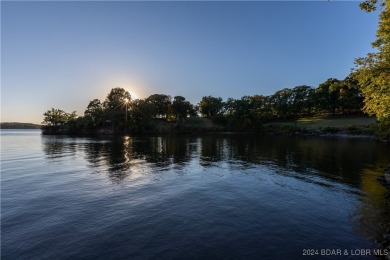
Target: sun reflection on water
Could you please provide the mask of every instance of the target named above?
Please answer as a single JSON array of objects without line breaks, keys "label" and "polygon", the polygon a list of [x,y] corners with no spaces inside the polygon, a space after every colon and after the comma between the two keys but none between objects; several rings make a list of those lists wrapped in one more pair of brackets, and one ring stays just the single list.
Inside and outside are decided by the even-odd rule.
[{"label": "sun reflection on water", "polygon": [[129,136],[125,136],[124,139],[124,156],[125,162],[123,163],[128,164],[130,162],[131,158],[132,151],[131,150],[132,144],[132,140]]}]

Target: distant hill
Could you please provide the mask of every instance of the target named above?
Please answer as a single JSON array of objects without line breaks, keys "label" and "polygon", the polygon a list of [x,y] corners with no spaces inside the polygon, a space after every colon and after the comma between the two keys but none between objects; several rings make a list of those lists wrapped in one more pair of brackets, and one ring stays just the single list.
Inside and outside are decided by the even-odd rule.
[{"label": "distant hill", "polygon": [[0,129],[40,129],[41,127],[41,125],[29,123],[11,122],[4,122],[0,123]]}]

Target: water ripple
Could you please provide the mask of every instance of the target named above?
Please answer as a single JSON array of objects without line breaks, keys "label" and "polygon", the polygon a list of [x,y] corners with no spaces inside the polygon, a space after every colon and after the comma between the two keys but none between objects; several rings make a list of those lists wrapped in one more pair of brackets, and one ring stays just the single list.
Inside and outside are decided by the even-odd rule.
[{"label": "water ripple", "polygon": [[2,259],[98,258],[105,259],[149,258],[168,259],[218,259],[222,258],[241,259],[282,259],[301,258],[303,249],[338,248],[342,249],[375,248],[375,240],[380,241],[390,222],[388,206],[384,199],[385,190],[376,181],[376,176],[382,174],[381,166],[389,162],[390,147],[370,140],[337,141],[312,138],[260,137],[253,136],[227,137],[205,136],[125,137],[95,138],[51,137],[25,133],[2,135],[1,159],[2,173],[2,196],[1,235]]}]

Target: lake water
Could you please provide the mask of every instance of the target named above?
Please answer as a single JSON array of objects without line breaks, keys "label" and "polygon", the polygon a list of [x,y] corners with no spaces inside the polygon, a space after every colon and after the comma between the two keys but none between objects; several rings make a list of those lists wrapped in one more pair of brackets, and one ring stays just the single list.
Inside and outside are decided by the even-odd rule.
[{"label": "lake water", "polygon": [[241,259],[291,259],[302,258],[307,249],[322,250],[328,249],[355,250],[376,248],[375,240],[380,241],[390,223],[389,202],[385,198],[386,190],[377,182],[376,177],[383,174],[383,168],[390,163],[390,145],[373,140],[275,136],[186,136],[83,138],[56,136],[42,136],[39,130],[1,130],[1,259]]}]

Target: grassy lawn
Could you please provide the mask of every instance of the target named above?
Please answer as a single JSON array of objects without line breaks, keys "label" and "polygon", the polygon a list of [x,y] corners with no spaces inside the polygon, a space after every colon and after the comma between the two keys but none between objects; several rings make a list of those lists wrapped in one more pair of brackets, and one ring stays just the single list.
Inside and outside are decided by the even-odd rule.
[{"label": "grassy lawn", "polygon": [[264,131],[270,133],[295,134],[295,133],[318,134],[336,134],[363,135],[374,135],[375,117],[361,116],[339,117],[325,117],[317,116],[315,117],[309,117],[292,120],[281,121],[264,124]]},{"label": "grassy lawn", "polygon": [[[314,117],[307,117],[294,120],[278,121],[264,124],[259,131],[263,133],[290,134],[295,134],[299,133],[308,134],[325,134],[329,133],[333,134],[366,135],[373,135],[374,131],[375,119],[374,117],[361,116],[339,117],[325,117],[318,116]],[[173,122],[158,121],[154,121],[154,128],[160,133],[170,133],[174,132],[179,133],[208,132],[226,131],[226,127],[216,124],[210,118],[195,117],[183,119],[181,123],[177,124]]]},{"label": "grassy lawn", "polygon": [[211,119],[199,117],[194,117],[190,118],[186,118],[185,120],[185,124],[188,126],[192,127],[207,128],[219,127],[218,125],[214,123]]},{"label": "grassy lawn", "polygon": [[375,117],[359,116],[361,117],[354,116],[352,117],[333,118],[321,117],[314,117],[302,118],[295,120],[280,122],[269,123],[266,125],[275,125],[275,126],[279,125],[281,126],[285,125],[307,128],[333,127],[338,128],[345,128],[355,126],[372,126],[375,122]]}]

